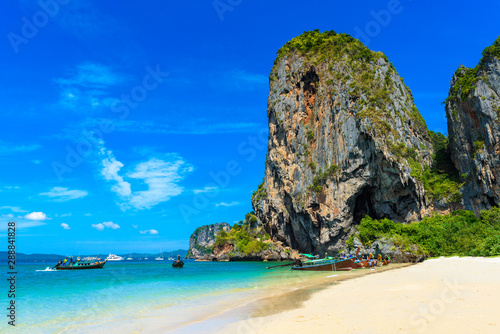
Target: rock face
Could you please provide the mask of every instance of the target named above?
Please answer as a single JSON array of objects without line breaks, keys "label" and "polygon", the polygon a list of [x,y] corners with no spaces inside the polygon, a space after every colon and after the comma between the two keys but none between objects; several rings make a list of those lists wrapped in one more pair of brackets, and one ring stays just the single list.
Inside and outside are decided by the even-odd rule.
[{"label": "rock face", "polygon": [[302,252],[315,253],[336,252],[366,214],[378,219],[387,218],[397,222],[408,222],[419,219],[430,210],[421,183],[411,172],[421,170],[432,163],[432,147],[425,123],[415,106],[412,94],[385,55],[368,50],[363,44],[348,35],[314,31],[295,38],[280,49],[270,76],[270,91],[268,103],[269,139],[264,181],[252,197],[254,210],[272,238]]},{"label": "rock face", "polygon": [[457,70],[452,78],[450,92],[446,104],[450,147],[454,164],[466,181],[462,190],[465,208],[471,210],[478,214],[480,210],[489,209],[493,206],[500,204],[500,62],[500,36],[493,45],[485,49],[480,63],[473,69],[466,68],[462,66]]},{"label": "rock face", "polygon": [[230,225],[227,223],[217,223],[210,225],[205,225],[197,228],[192,234],[189,241],[189,248],[188,252],[187,257],[200,258],[207,256],[212,253],[215,241],[218,234],[221,230],[225,230],[227,233],[230,229]]}]

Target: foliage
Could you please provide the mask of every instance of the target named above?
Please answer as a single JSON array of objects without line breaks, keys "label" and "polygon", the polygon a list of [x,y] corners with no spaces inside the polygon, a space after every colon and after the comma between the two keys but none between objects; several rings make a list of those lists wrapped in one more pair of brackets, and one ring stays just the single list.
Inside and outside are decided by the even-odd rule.
[{"label": "foliage", "polygon": [[267,249],[267,244],[262,241],[269,238],[262,227],[257,226],[258,219],[252,211],[246,215],[243,224],[234,224],[229,232],[224,231],[220,231],[215,242],[214,247],[222,247],[229,244],[234,246],[236,251],[248,255],[248,254],[257,253],[263,250]]},{"label": "foliage", "polygon": [[473,143],[473,145],[474,153],[473,151],[474,156],[480,151],[484,149],[485,147],[484,140],[480,139],[479,139]]},{"label": "foliage", "polygon": [[445,102],[452,100],[456,100],[459,96],[463,100],[467,98],[475,88],[478,80],[483,79],[477,74],[484,68],[486,60],[491,57],[495,57],[500,58],[500,37],[498,37],[494,43],[490,46],[484,49],[482,53],[483,56],[477,66],[471,69],[461,66],[455,73],[457,80],[451,88],[451,92],[452,92]]},{"label": "foliage", "polygon": [[327,180],[331,179],[333,176],[337,175],[340,171],[340,167],[334,164],[331,164],[323,173],[320,168],[320,170],[318,174],[313,178],[313,182],[309,187],[308,189],[316,192],[320,192],[321,191],[323,186],[325,185]]},{"label": "foliage", "polygon": [[447,199],[452,202],[458,202],[461,198],[460,190],[462,186],[459,175],[451,159],[451,152],[449,146],[449,142],[447,137],[440,133],[429,131],[429,133],[433,147],[434,153],[432,166],[423,170],[418,177],[422,182],[429,197],[434,200]]},{"label": "foliage", "polygon": [[482,52],[483,57],[488,57],[493,56],[499,58],[500,58],[500,35],[492,45],[483,50],[483,54]]},{"label": "foliage", "polygon": [[251,198],[252,202],[257,203],[261,202],[262,200],[268,196],[267,189],[266,191],[265,185],[263,180],[261,184],[260,183],[256,191],[254,192],[253,193]]},{"label": "foliage", "polygon": [[315,140],[315,136],[313,131],[312,130],[308,130],[306,134],[306,136],[309,142],[314,142]]},{"label": "foliage", "polygon": [[282,47],[278,50],[276,62],[289,53],[294,52],[302,54],[311,54],[315,56],[322,55],[331,50],[340,57],[345,54],[364,62],[369,62],[378,59],[380,55],[370,50],[360,42],[347,34],[338,34],[334,31],[326,31],[322,33],[317,29],[312,31],[307,31],[289,41]]},{"label": "foliage", "polygon": [[454,255],[467,256],[489,256],[500,255],[500,208],[493,209],[481,212],[481,218],[477,218],[471,211],[459,210],[447,215],[436,215],[425,218],[421,221],[409,224],[395,223],[388,219],[375,220],[367,216],[361,221],[356,235],[362,243],[368,246],[378,239],[385,238],[393,241],[397,244],[405,243],[414,245],[431,256],[450,256]]}]

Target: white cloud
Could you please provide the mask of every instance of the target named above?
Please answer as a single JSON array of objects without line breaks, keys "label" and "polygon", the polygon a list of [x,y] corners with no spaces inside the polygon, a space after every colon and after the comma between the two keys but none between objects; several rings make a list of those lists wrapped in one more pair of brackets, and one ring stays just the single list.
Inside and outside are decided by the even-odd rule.
[{"label": "white cloud", "polygon": [[75,199],[82,198],[88,195],[88,192],[83,190],[71,190],[67,188],[61,187],[53,187],[50,191],[38,194],[42,196],[47,196],[53,199],[53,201],[58,202],[63,202]]},{"label": "white cloud", "polygon": [[24,216],[25,219],[38,221],[42,221],[50,219],[46,216],[46,214],[42,212],[33,212]]},{"label": "white cloud", "polygon": [[31,160],[31,162],[38,165],[42,163],[42,161],[37,159],[33,160]]},{"label": "white cloud", "polygon": [[140,234],[146,234],[157,235],[159,232],[158,231],[154,229],[149,229],[151,230],[140,231]]},{"label": "white cloud", "polygon": [[113,229],[119,229],[120,227],[119,225],[114,223],[111,221],[109,222],[103,222],[102,224],[106,227]]},{"label": "white cloud", "polygon": [[118,174],[120,170],[124,165],[120,161],[116,160],[111,150],[106,150],[103,145],[100,149],[99,156],[103,157],[102,158],[101,163],[102,164],[101,175],[108,181],[114,181],[115,183],[112,187],[112,191],[123,197],[130,196],[131,192],[131,186],[129,182],[124,181],[123,177]]},{"label": "white cloud", "polygon": [[207,186],[202,189],[197,189],[193,190],[194,195],[195,194],[204,193],[209,193],[218,191],[218,189],[217,187],[213,187]]},{"label": "white cloud", "polygon": [[84,216],[91,216],[93,215],[89,213],[85,213]]},{"label": "white cloud", "polygon": [[234,201],[230,203],[224,202],[218,203],[216,205],[215,203],[216,207],[222,206],[227,207],[234,206],[239,204],[239,202]]},{"label": "white cloud", "polygon": [[125,174],[127,178],[133,180],[140,180],[137,184],[147,185],[147,190],[144,190],[132,192],[131,185],[119,172],[124,165],[116,159],[111,151],[104,148],[103,142],[98,154],[100,159],[101,167],[101,174],[105,180],[113,182],[111,190],[120,196],[122,209],[126,209],[132,207],[140,210],[144,209],[148,209],[160,203],[167,201],[172,197],[179,195],[183,192],[184,188],[176,184],[183,179],[184,175],[192,171],[193,167],[187,163],[180,157],[174,154],[169,155],[165,155],[165,160],[157,158],[152,158],[145,162],[138,163],[132,172]]},{"label": "white cloud", "polygon": [[138,228],[138,226],[133,224],[132,225],[133,228]]},{"label": "white cloud", "polygon": [[2,217],[5,218],[13,218],[14,216],[14,215],[10,213],[11,214],[2,214]]},{"label": "white cloud", "polygon": [[100,231],[103,231],[105,228],[118,229],[121,227],[119,225],[114,223],[111,221],[107,222],[105,222],[96,224],[92,224],[91,227],[96,229]]},{"label": "white cloud", "polygon": [[101,223],[97,223],[99,224],[92,224],[91,227],[96,229],[100,231],[104,230],[105,226]]},{"label": "white cloud", "polygon": [[62,229],[69,230],[71,229],[68,224],[65,223],[61,223],[60,226],[64,228]]},{"label": "white cloud", "polygon": [[65,213],[67,214],[62,214],[58,216],[62,218],[64,217],[68,217],[72,215],[71,213]]},{"label": "white cloud", "polygon": [[176,183],[183,179],[183,174],[192,171],[192,167],[187,164],[180,157],[175,157],[173,161],[165,161],[157,158],[153,158],[146,162],[140,163],[136,166],[134,172],[127,175],[130,178],[144,180],[143,183],[148,184],[148,190],[140,191],[133,193],[129,200],[130,205],[138,209],[142,209],[149,208],[162,202],[168,201],[172,197],[179,195],[183,192],[183,188]]}]

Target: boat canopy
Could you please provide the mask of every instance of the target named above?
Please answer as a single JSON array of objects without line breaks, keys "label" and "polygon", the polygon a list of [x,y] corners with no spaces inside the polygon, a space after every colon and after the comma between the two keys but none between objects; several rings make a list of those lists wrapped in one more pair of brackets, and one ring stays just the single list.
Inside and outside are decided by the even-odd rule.
[{"label": "boat canopy", "polygon": [[299,255],[309,258],[314,258],[316,257],[310,254],[299,254]]}]

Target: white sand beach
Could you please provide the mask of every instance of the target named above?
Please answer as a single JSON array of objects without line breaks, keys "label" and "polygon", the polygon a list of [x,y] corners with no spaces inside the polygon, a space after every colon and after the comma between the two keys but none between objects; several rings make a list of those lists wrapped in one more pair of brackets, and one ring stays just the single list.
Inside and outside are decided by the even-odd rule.
[{"label": "white sand beach", "polygon": [[343,281],[315,293],[298,308],[281,312],[272,309],[272,303],[255,310],[249,319],[234,323],[217,332],[224,333],[256,333],[260,334],[269,333],[275,334],[282,333],[385,333],[500,333],[500,258],[453,258],[432,259],[416,265]]}]

